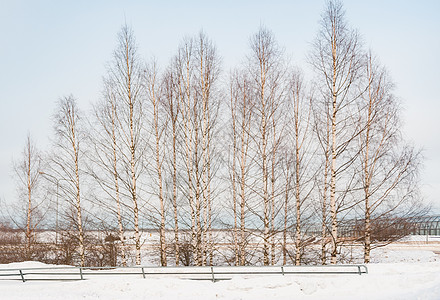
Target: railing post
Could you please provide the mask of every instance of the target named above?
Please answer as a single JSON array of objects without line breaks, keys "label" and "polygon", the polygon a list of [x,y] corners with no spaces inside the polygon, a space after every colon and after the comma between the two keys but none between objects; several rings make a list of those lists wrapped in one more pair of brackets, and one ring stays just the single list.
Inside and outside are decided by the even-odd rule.
[{"label": "railing post", "polygon": [[213,270],[213,266],[211,266],[212,281],[213,282],[215,282],[214,271]]},{"label": "railing post", "polygon": [[84,280],[83,276],[82,267],[79,267],[80,275],[80,280]]},{"label": "railing post", "polygon": [[361,272],[361,267],[362,266],[358,265],[358,271],[359,275],[363,274]]},{"label": "railing post", "polygon": [[19,270],[20,275],[22,279],[22,282],[25,282],[24,274],[23,274],[22,270]]},{"label": "railing post", "polygon": [[281,266],[282,275],[284,276],[285,275],[284,272],[284,266]]},{"label": "railing post", "polygon": [[363,267],[365,270],[365,274],[368,274],[368,270],[367,266],[363,265],[360,266]]},{"label": "railing post", "polygon": [[141,268],[143,278],[145,279],[146,278],[144,270],[144,267]]}]

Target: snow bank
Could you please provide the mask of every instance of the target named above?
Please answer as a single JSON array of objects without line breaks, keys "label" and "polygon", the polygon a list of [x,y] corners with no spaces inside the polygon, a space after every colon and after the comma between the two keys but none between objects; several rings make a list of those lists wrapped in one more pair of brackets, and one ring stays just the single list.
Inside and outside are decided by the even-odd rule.
[{"label": "snow bank", "polygon": [[[0,299],[9,299],[13,300],[26,299],[74,299],[136,299],[244,299],[255,300],[262,299],[266,300],[273,299],[385,299],[415,299],[440,300],[440,256],[419,246],[398,245],[394,244],[383,248],[379,248],[372,251],[372,263],[368,265],[369,275],[260,275],[236,276],[231,280],[227,280],[214,283],[210,281],[197,281],[172,277],[149,276],[144,280],[141,275],[89,277],[85,280],[65,282],[55,281],[35,281],[25,282],[6,280],[0,277]],[[0,269],[33,268],[47,267],[52,266],[37,262],[24,262],[0,265]]]},{"label": "snow bank", "polygon": [[409,263],[432,262],[440,262],[440,256],[435,254],[433,251],[425,250],[420,250],[408,249],[402,250],[390,248],[379,248],[372,251],[371,263],[402,263],[404,262]]},{"label": "snow bank", "polygon": [[[140,276],[120,276],[94,277],[85,281],[62,282],[27,282],[0,280],[0,299],[135,299],[265,299],[370,299],[440,299],[440,262],[425,262],[423,263],[394,263],[368,264],[369,275],[302,275],[270,276],[238,276],[230,280],[213,283],[209,281],[198,281],[159,277],[148,277],[144,279]],[[0,265],[0,268],[23,268],[48,266],[43,264],[34,262],[24,262],[5,265]]]}]

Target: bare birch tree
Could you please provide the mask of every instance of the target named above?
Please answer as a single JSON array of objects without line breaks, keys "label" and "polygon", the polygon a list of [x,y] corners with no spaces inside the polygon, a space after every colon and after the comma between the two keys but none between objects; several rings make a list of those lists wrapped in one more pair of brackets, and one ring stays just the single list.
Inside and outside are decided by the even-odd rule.
[{"label": "bare birch tree", "polygon": [[[231,171],[230,177],[232,188],[233,214],[234,223],[233,226],[233,232],[234,254],[234,265],[238,267],[240,258],[239,256],[238,235],[237,216],[238,212],[237,207],[237,189],[236,185],[237,181],[236,167],[237,147],[238,138],[237,135],[237,124],[236,117],[237,104],[236,104],[238,97],[236,89],[234,86],[234,81],[232,78],[230,86],[230,106],[231,112],[232,146],[232,157],[228,158],[233,161],[232,162],[230,167]],[[229,148],[229,154],[231,157],[230,150]]]},{"label": "bare birch tree", "polygon": [[179,85],[178,83],[179,77],[176,73],[175,66],[173,63],[169,68],[164,76],[162,84],[163,86],[163,93],[164,101],[161,102],[168,117],[169,121],[169,125],[167,128],[171,127],[171,131],[167,137],[171,139],[171,147],[172,157],[170,161],[170,170],[172,178],[172,190],[171,194],[174,220],[174,240],[175,264],[179,265],[180,260],[179,241],[179,226],[178,195],[178,184],[177,180],[178,170],[178,162],[177,158],[178,148],[178,136],[180,109],[178,94],[179,92],[177,88]]},{"label": "bare birch tree", "polygon": [[[21,160],[14,162],[14,169],[18,184],[17,187],[20,199],[26,199],[24,207],[25,214],[24,231],[25,236],[24,259],[27,260],[31,260],[33,256],[35,239],[35,230],[42,220],[42,211],[41,211],[43,200],[38,193],[41,172],[42,172],[43,163],[41,155],[31,137],[29,133],[26,138],[26,142],[23,150]],[[20,220],[15,220],[16,224]]]},{"label": "bare birch tree", "polygon": [[[112,215],[116,216],[118,234],[121,245],[120,249],[121,253],[121,262],[123,266],[127,266],[125,231],[125,223],[123,220],[123,208],[127,205],[123,201],[123,197],[120,186],[120,173],[121,143],[119,133],[118,110],[116,97],[111,85],[106,79],[104,85],[103,99],[93,108],[93,120],[90,127],[91,133],[89,136],[93,150],[93,154],[88,156],[92,164],[88,169],[89,174],[94,178],[96,183],[101,187],[107,197],[111,199],[111,204],[106,201],[97,201],[100,208],[110,211]],[[98,196],[99,200],[104,197]]]},{"label": "bare birch tree", "polygon": [[314,119],[314,130],[318,140],[320,157],[322,158],[320,162],[320,167],[315,179],[319,200],[315,209],[320,217],[321,225],[321,261],[322,265],[326,265],[327,261],[327,248],[328,240],[327,238],[329,229],[328,226],[328,202],[330,158],[331,153],[330,150],[330,121],[328,111],[328,107],[324,107],[324,112],[319,108],[313,107]]},{"label": "bare birch tree", "polygon": [[218,102],[215,96],[215,85],[219,72],[219,61],[214,44],[202,33],[196,38],[185,39],[180,47],[175,62],[175,66],[178,75],[177,86],[184,146],[183,155],[185,163],[186,183],[187,187],[182,189],[189,204],[191,219],[191,240],[195,264],[200,265],[212,262],[211,224],[213,193],[211,186],[215,168],[212,165],[213,141],[215,130],[215,125],[218,108]]},{"label": "bare birch tree", "polygon": [[247,74],[243,71],[235,71],[231,77],[230,88],[230,101],[232,140],[232,154],[230,160],[232,160],[230,167],[233,195],[234,237],[235,265],[246,265],[246,247],[248,234],[246,229],[247,201],[249,197],[250,176],[249,171],[251,161],[249,148],[251,143],[252,109],[251,83]]},{"label": "bare birch tree", "polygon": [[258,127],[252,135],[255,144],[257,155],[255,158],[261,169],[261,186],[263,233],[263,264],[267,265],[275,259],[270,260],[270,249],[274,247],[271,238],[274,233],[275,210],[274,207],[275,196],[274,179],[274,173],[276,154],[279,141],[279,130],[277,133],[276,124],[281,111],[283,87],[283,76],[285,73],[285,69],[282,64],[282,52],[276,42],[272,33],[265,28],[261,28],[251,39],[251,54],[249,58],[249,70],[253,86],[254,107],[255,125]]},{"label": "bare birch tree", "polygon": [[202,165],[201,184],[203,200],[202,208],[203,210],[203,231],[202,235],[203,261],[203,265],[207,264],[212,265],[213,257],[213,246],[211,226],[212,224],[212,204],[214,196],[212,185],[216,167],[213,164],[213,156],[215,152],[215,148],[214,144],[216,131],[216,123],[219,106],[219,102],[215,85],[220,73],[220,61],[215,47],[213,43],[204,33],[200,33],[197,40],[196,55],[196,66],[199,70],[195,74],[196,84],[195,95],[201,102],[201,144]]},{"label": "bare birch tree", "polygon": [[314,168],[316,167],[313,162],[314,154],[312,142],[312,108],[311,95],[306,94],[303,78],[298,70],[290,76],[289,91],[290,104],[292,108],[292,127],[291,125],[292,145],[294,150],[293,171],[292,177],[295,203],[295,250],[296,248],[294,265],[300,265],[304,246],[303,243],[302,222],[307,218],[306,213],[307,207],[306,202],[310,197],[314,188],[313,180],[314,176]]},{"label": "bare birch tree", "polygon": [[181,122],[183,141],[183,148],[180,154],[184,162],[184,168],[185,178],[183,178],[180,188],[186,199],[190,210],[191,245],[194,263],[198,265],[202,265],[199,247],[200,249],[199,227],[196,221],[196,200],[197,196],[195,191],[193,174],[194,166],[193,162],[194,158],[193,142],[194,136],[192,107],[193,107],[192,94],[193,76],[194,68],[192,62],[194,54],[193,43],[192,39],[187,38],[183,41],[178,50],[175,60],[175,67],[177,78],[177,91],[179,107],[181,108]]},{"label": "bare birch tree", "polygon": [[137,53],[137,47],[133,31],[128,26],[124,26],[121,30],[118,36],[118,44],[113,55],[113,59],[108,68],[108,82],[117,103],[117,124],[118,132],[121,142],[120,150],[121,152],[121,168],[120,181],[128,191],[131,202],[130,208],[133,215],[133,222],[136,265],[141,264],[141,245],[139,225],[140,222],[139,217],[140,200],[139,193],[139,178],[142,174],[144,166],[145,141],[147,137],[144,131],[144,103],[146,94],[144,90],[144,65]]},{"label": "bare birch tree", "polygon": [[282,171],[285,182],[284,185],[284,201],[283,205],[284,211],[283,229],[282,254],[283,259],[281,264],[285,265],[287,264],[288,250],[287,237],[288,239],[288,232],[291,228],[291,225],[289,224],[291,208],[291,201],[292,183],[293,177],[292,173],[293,173],[292,169],[294,164],[293,159],[294,155],[291,152],[289,148],[288,150],[284,151],[284,157],[281,166]]},{"label": "bare birch tree", "polygon": [[159,201],[159,212],[160,216],[159,229],[159,242],[160,262],[161,266],[167,266],[165,233],[165,208],[163,180],[163,172],[164,152],[162,148],[163,135],[167,120],[160,112],[161,105],[160,105],[162,93],[155,63],[153,63],[146,71],[146,83],[148,94],[148,98],[151,106],[153,119],[152,124],[152,128],[154,132],[155,142],[153,153],[155,158],[155,173],[157,189],[156,193]]},{"label": "bare birch tree", "polygon": [[331,263],[336,264],[338,248],[338,211],[342,208],[353,181],[353,176],[347,173],[356,156],[349,151],[357,134],[359,133],[358,122],[353,119],[353,106],[358,97],[355,85],[359,78],[359,71],[362,66],[361,44],[360,39],[356,31],[350,29],[345,19],[345,13],[341,3],[337,1],[327,2],[327,6],[322,16],[321,29],[314,43],[309,59],[319,78],[324,106],[328,106],[328,117],[330,121],[330,149],[331,153],[330,166],[330,177],[329,192],[330,204],[332,249],[331,254]]},{"label": "bare birch tree", "polygon": [[69,96],[60,99],[58,103],[58,108],[54,117],[55,123],[54,127],[56,134],[55,149],[52,156],[51,165],[53,176],[58,179],[63,197],[67,202],[68,206],[67,216],[71,221],[77,234],[76,236],[78,243],[80,263],[81,267],[85,265],[85,238],[83,222],[83,215],[81,185],[81,174],[82,170],[81,166],[83,157],[82,143],[85,138],[81,116],[74,97]]},{"label": "bare birch tree", "polygon": [[417,173],[420,155],[414,148],[406,144],[400,133],[400,115],[399,106],[392,92],[393,86],[385,69],[378,64],[376,59],[369,53],[366,58],[364,77],[367,84],[367,92],[363,94],[360,110],[364,124],[364,129],[359,136],[360,155],[359,160],[360,166],[359,171],[364,201],[364,218],[365,222],[364,235],[364,262],[369,264],[372,241],[372,222],[379,221],[388,218],[396,218],[402,209],[408,210],[402,214],[404,216],[413,211],[408,205],[415,191]]}]

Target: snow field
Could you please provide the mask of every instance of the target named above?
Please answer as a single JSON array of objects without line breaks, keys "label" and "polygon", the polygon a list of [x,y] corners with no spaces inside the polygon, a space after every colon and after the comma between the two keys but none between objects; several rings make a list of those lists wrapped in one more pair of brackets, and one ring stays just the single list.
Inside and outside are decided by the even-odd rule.
[{"label": "snow field", "polygon": [[[198,281],[178,278],[170,276],[148,276],[144,280],[141,275],[119,276],[121,275],[96,277],[87,276],[87,280],[62,282],[58,281],[35,281],[25,282],[0,279],[0,299],[33,299],[40,300],[64,299],[68,300],[85,299],[191,299],[223,299],[264,300],[275,299],[279,300],[288,299],[366,299],[370,300],[383,299],[394,299],[398,300],[407,299],[440,300],[440,256],[429,250],[424,250],[423,245],[392,244],[385,247],[373,250],[372,263],[368,265],[369,275],[258,275],[235,276],[230,280],[220,281],[214,283],[208,280]],[[23,262],[0,265],[0,269],[51,267],[38,262]]]}]

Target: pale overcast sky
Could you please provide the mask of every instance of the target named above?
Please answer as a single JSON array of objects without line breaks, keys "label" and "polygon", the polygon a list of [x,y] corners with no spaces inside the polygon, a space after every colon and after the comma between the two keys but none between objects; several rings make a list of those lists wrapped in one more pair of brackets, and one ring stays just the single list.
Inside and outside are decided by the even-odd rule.
[{"label": "pale overcast sky", "polygon": [[[133,27],[139,45],[140,53],[147,59],[154,56],[163,67],[175,52],[180,41],[184,36],[197,34],[201,29],[214,41],[223,60],[223,70],[227,71],[242,60],[248,49],[249,38],[262,24],[273,31],[278,41],[286,50],[294,64],[306,67],[305,56],[318,30],[320,16],[326,1],[237,1],[46,1],[0,1],[0,198],[8,202],[16,199],[15,184],[12,178],[12,159],[20,157],[26,136],[29,131],[41,149],[47,151],[50,144],[48,138],[53,135],[51,116],[55,108],[55,103],[59,97],[71,94],[76,95],[83,110],[90,110],[90,103],[99,98],[106,62],[111,59],[111,54],[116,44],[116,34],[125,22]],[[432,202],[440,214],[440,174],[440,82],[440,1],[373,0],[357,1],[344,1],[348,22],[361,33],[366,45],[374,51],[389,70],[396,85],[395,94],[403,101],[405,125],[403,129],[407,138],[424,150],[425,162],[421,177],[423,194],[426,200]]]}]

